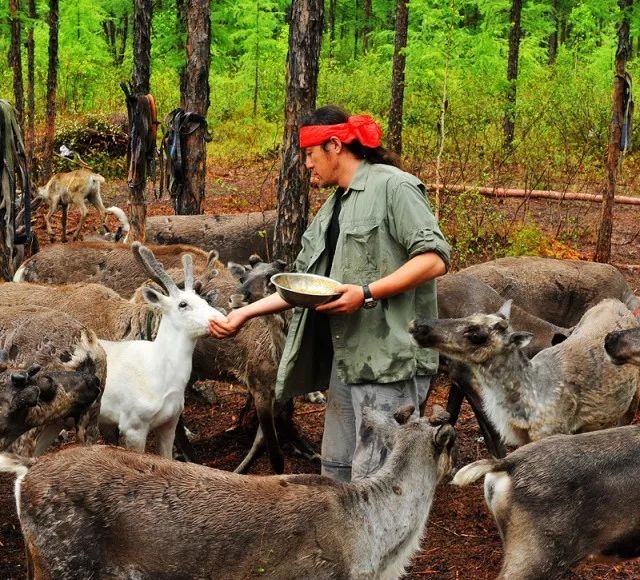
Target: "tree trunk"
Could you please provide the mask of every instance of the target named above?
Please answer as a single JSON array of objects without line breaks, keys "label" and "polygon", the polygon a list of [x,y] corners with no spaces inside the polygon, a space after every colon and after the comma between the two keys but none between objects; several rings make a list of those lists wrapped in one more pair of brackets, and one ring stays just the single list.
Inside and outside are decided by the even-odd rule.
[{"label": "tree trunk", "polygon": [[363,0],[363,16],[362,39],[362,47],[363,53],[367,53],[369,49],[369,37],[371,33],[372,4],[372,0]]},{"label": "tree trunk", "polygon": [[616,55],[612,102],[612,114],[610,126],[610,134],[606,160],[607,176],[606,190],[602,202],[601,218],[594,261],[608,263],[611,255],[611,243],[613,216],[613,208],[616,185],[624,112],[624,86],[626,62],[629,58],[631,53],[630,36],[630,14],[632,6],[632,0],[619,0],[618,4],[622,13],[622,18],[618,31],[618,43]]},{"label": "tree trunk", "polygon": [[329,32],[329,58],[331,59],[333,56],[333,51],[335,43],[335,34],[336,12],[336,6],[337,0],[329,0],[329,12],[328,16]]},{"label": "tree trunk", "polygon": [[58,63],[58,46],[59,0],[49,0],[49,35],[48,58],[47,90],[45,118],[46,117],[45,133],[43,143],[43,175],[45,180],[50,178],[52,171],[53,146],[55,135],[56,107],[57,79]]},{"label": "tree trunk", "polygon": [[254,83],[253,104],[253,117],[257,116],[259,89],[259,70],[260,48],[260,1],[256,0],[256,32],[255,55]]},{"label": "tree trunk", "polygon": [[[206,119],[209,103],[209,79],[211,32],[210,13],[208,0],[188,0],[186,10],[187,39],[186,54],[186,65],[184,77],[184,86],[181,96],[181,106],[185,111],[198,113]],[[206,127],[202,125],[185,137],[183,153],[185,161],[183,169],[184,173],[184,186],[177,200],[176,214],[202,214],[201,206],[205,193],[206,161],[206,149],[205,144]]]},{"label": "tree trunk", "polygon": [[14,103],[20,125],[22,126],[24,115],[24,93],[21,52],[21,34],[20,5],[19,0],[9,0],[9,4],[11,36],[9,56],[9,64],[12,69],[13,75],[13,81]]},{"label": "tree trunk", "polygon": [[133,62],[134,60],[132,84],[134,94],[146,95],[150,93],[151,55],[151,36],[152,4],[151,0],[134,0]]},{"label": "tree trunk", "polygon": [[[134,0],[133,60],[132,89],[134,96],[150,94],[151,54],[151,36],[152,5],[151,0]],[[147,175],[145,170],[143,179],[137,180],[135,184],[130,184],[129,193],[129,214],[132,231],[132,240],[145,241]],[[146,152],[144,162],[146,170]]]},{"label": "tree trunk", "polygon": [[355,20],[353,28],[354,40],[353,58],[356,59],[358,54],[358,42],[360,30],[359,13],[360,13],[358,0],[354,0],[354,20]]},{"label": "tree trunk", "polygon": [[306,230],[308,220],[310,176],[299,155],[298,134],[298,124],[302,116],[313,111],[316,103],[319,62],[323,23],[323,0],[298,0],[292,4],[289,28],[289,46],[287,58],[286,78],[287,88],[285,106],[285,122],[282,147],[282,164],[278,182],[278,211],[274,239],[274,256],[283,259],[291,266],[300,249],[302,233]]},{"label": "tree trunk", "polygon": [[388,147],[394,152],[401,156],[402,150],[403,105],[405,82],[405,64],[406,60],[405,51],[407,45],[408,23],[408,0],[397,0],[396,8],[395,41],[393,60],[391,91],[391,101],[389,115],[389,127],[387,141]]},{"label": "tree trunk", "polygon": [[35,0],[28,0],[28,15],[31,20],[27,35],[27,100],[26,133],[26,151],[29,169],[33,167],[32,161],[34,153],[35,141],[35,53],[34,30],[34,21],[37,17]]},{"label": "tree trunk", "polygon": [[512,0],[510,20],[511,25],[509,35],[509,50],[507,70],[507,90],[504,123],[504,144],[505,148],[510,148],[513,142],[515,129],[516,105],[516,93],[518,73],[519,50],[521,37],[521,22],[522,0]]},{"label": "tree trunk", "polygon": [[120,20],[120,46],[118,50],[117,49],[115,64],[120,67],[123,63],[126,50],[127,41],[128,33],[128,12],[125,12],[122,16]]},{"label": "tree trunk", "polygon": [[553,65],[556,59],[558,47],[559,29],[559,0],[552,0],[552,11],[551,16],[553,24],[553,30],[549,35],[548,58],[548,64]]},{"label": "tree trunk", "polygon": [[[186,54],[186,50],[185,39],[187,34],[186,11],[186,0],[176,0],[176,27],[175,31],[176,45],[176,52],[179,54]],[[185,76],[186,72],[186,61],[183,61],[178,69],[179,82],[181,95],[184,93],[186,82]]]}]

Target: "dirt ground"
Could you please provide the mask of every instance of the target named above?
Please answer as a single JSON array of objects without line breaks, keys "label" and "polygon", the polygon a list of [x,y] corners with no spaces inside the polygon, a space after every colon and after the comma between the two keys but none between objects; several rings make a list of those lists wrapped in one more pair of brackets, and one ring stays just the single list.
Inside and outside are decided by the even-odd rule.
[{"label": "dirt ground", "polygon": [[[435,580],[480,580],[494,578],[499,570],[502,554],[501,545],[495,524],[485,505],[481,483],[462,489],[444,485],[437,490],[421,550],[414,560],[407,579],[429,578]],[[198,462],[220,469],[233,469],[249,449],[253,436],[249,430],[229,432],[245,400],[244,390],[237,385],[215,382],[213,387],[218,399],[214,405],[188,399],[185,413],[187,425],[196,435],[194,442]],[[266,209],[273,206],[273,186],[276,176],[264,166],[262,168],[210,169],[211,191],[205,205],[205,213],[220,213]],[[587,203],[562,203],[547,201],[495,201],[496,205],[508,220],[526,214],[548,231],[556,231],[557,220],[566,218],[573,226],[572,238],[581,256],[588,259],[593,251],[599,206]],[[4,476],[0,478],[0,580],[25,577],[23,546],[15,511],[12,478]],[[640,294],[640,260],[638,207],[617,205],[613,244],[613,262],[619,267],[635,292]],[[463,465],[487,455],[472,413],[465,406],[456,428],[458,436],[458,466]],[[566,577],[572,579],[640,579],[640,561],[621,564],[604,564],[584,563]],[[296,405],[295,420],[301,431],[318,447],[321,441],[324,412],[323,407],[299,401]],[[286,466],[287,473],[319,471],[319,464],[293,456],[289,449]],[[107,205],[115,203],[123,207],[126,199],[126,186],[122,184],[110,187],[108,183],[104,197]],[[446,402],[448,380],[440,376],[430,402]],[[149,202],[149,214],[171,213],[167,200]],[[268,461],[263,457],[252,468],[251,473],[269,474]],[[46,244],[41,209],[36,217],[36,230],[41,241]],[[95,212],[91,211],[89,230],[96,227]],[[75,225],[76,215],[70,211],[69,230]]]}]

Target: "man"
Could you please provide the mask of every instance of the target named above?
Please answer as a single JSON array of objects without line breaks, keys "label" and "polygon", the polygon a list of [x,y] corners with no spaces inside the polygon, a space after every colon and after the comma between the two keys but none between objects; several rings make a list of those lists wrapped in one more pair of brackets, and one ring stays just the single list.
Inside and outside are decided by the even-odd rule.
[{"label": "man", "polygon": [[[424,185],[415,177],[395,167],[393,157],[381,147],[381,129],[369,116],[350,116],[335,105],[319,108],[300,124],[300,146],[313,182],[322,187],[337,186],[336,192],[326,201],[303,236],[302,249],[295,263],[296,271],[330,276],[343,283],[337,289],[341,297],[314,310],[295,308],[279,370],[276,391],[279,399],[329,386],[322,450],[322,474],[344,481],[368,476],[378,469],[384,458],[384,449],[379,441],[374,441],[360,433],[361,412],[364,405],[389,412],[404,404],[411,404],[417,409],[421,400],[416,374],[432,376],[437,371],[437,353],[418,349],[407,331],[409,323],[417,314],[437,318],[435,278],[447,272],[450,250],[426,201]],[[251,318],[291,308],[279,295],[275,294],[230,313],[226,320],[211,322],[210,331],[217,339],[232,336]]]}]

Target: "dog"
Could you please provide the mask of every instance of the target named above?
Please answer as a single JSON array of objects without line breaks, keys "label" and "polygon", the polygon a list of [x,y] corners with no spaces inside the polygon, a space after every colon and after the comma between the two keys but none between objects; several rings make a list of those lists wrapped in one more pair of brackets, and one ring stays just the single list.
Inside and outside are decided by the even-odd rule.
[{"label": "dog", "polygon": [[88,210],[85,202],[89,202],[99,211],[101,219],[100,226],[100,233],[105,234],[106,209],[103,204],[100,193],[100,185],[105,182],[104,177],[87,169],[79,169],[70,172],[54,174],[44,187],[38,188],[38,195],[49,207],[45,220],[48,235],[51,242],[55,241],[55,234],[51,226],[50,219],[57,210],[59,205],[62,206],[62,242],[66,242],[67,209],[70,204],[74,204],[79,208],[81,216],[77,226],[72,236],[73,241],[77,240],[88,214]]}]

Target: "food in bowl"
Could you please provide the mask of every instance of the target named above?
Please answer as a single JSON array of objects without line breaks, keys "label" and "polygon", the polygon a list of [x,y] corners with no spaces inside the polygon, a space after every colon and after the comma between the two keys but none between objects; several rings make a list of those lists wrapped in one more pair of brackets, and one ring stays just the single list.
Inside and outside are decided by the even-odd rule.
[{"label": "food in bowl", "polygon": [[342,284],[341,283],[328,277],[311,274],[301,273],[279,273],[270,278],[280,296],[291,305],[303,307],[314,307],[326,303],[339,297],[341,293],[335,292],[335,288]]}]

